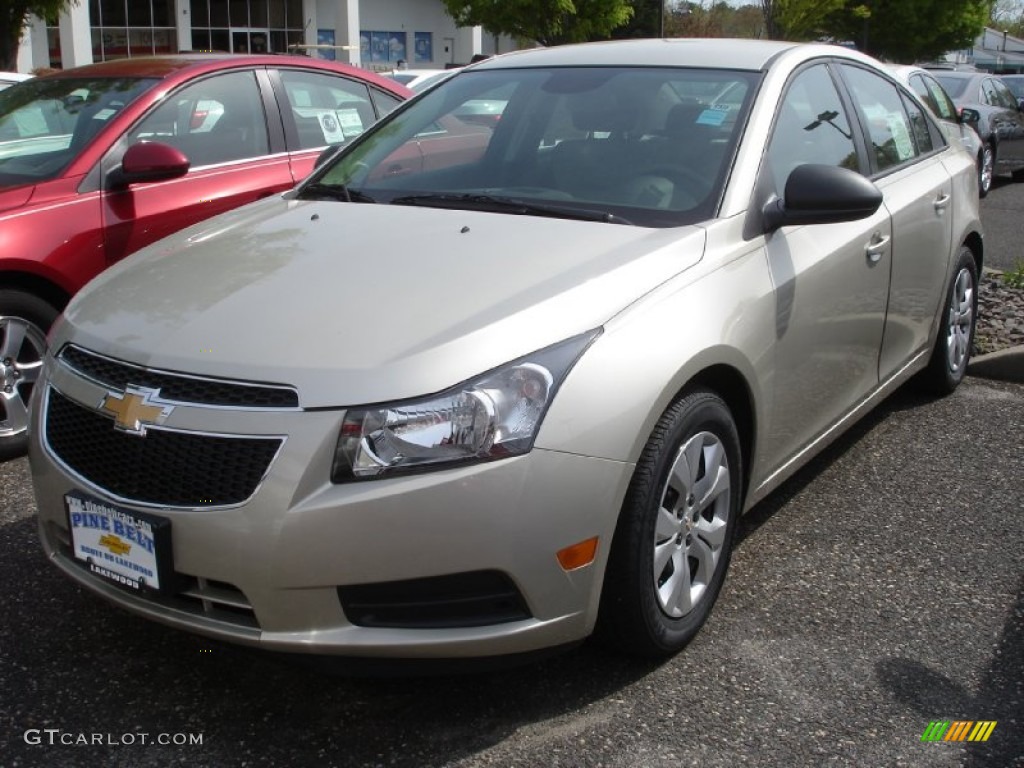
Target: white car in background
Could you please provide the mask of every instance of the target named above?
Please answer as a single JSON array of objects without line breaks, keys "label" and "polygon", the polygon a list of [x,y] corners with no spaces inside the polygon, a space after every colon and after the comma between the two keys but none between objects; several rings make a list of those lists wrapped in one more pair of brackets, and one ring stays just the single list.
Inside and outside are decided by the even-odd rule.
[{"label": "white car in background", "polygon": [[977,131],[972,125],[965,122],[960,112],[941,84],[937,81],[929,70],[914,65],[899,65],[890,67],[897,78],[910,87],[941,122],[942,127],[951,141],[959,140],[975,159],[978,168],[979,196],[984,197],[991,189],[993,174],[993,157],[983,152],[983,144]]},{"label": "white car in background", "polygon": [[383,75],[417,92],[432,84],[437,82],[445,76],[454,73],[455,69],[405,69],[382,73]]}]

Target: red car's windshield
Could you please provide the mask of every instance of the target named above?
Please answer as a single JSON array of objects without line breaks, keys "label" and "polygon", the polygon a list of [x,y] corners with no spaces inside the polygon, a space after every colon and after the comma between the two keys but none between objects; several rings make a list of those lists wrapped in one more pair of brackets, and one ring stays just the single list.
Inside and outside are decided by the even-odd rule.
[{"label": "red car's windshield", "polygon": [[154,78],[42,78],[27,81],[0,92],[0,189],[43,181],[56,177],[91,140],[109,120],[157,82]]}]

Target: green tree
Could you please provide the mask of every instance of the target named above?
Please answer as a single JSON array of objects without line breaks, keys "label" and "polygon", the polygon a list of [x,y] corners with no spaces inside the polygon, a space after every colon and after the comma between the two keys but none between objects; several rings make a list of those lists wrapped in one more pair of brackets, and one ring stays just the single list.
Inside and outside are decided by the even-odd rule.
[{"label": "green tree", "polygon": [[1004,31],[1011,35],[1019,38],[1024,36],[1024,4],[1019,0],[997,0],[993,5],[988,26],[998,30]]},{"label": "green tree", "polygon": [[664,0],[630,0],[633,11],[629,21],[613,30],[610,35],[614,39],[651,38],[661,36],[664,10]]},{"label": "green tree", "polygon": [[905,63],[935,59],[948,51],[970,47],[991,17],[994,0],[847,0],[843,7],[829,16],[828,26],[835,37],[854,41],[863,50],[879,58]]},{"label": "green tree", "polygon": [[43,18],[52,18],[73,4],[77,4],[77,0],[0,0],[0,52],[0,70],[11,71],[16,69],[18,48],[24,31],[28,24],[30,14]]},{"label": "green tree", "polygon": [[752,4],[747,4],[734,9],[732,15],[726,20],[723,32],[726,37],[745,38],[761,38],[765,36],[763,14],[757,6]]},{"label": "green tree", "polygon": [[628,0],[443,0],[446,9],[458,26],[483,26],[490,34],[504,34],[520,39],[532,40],[546,46],[608,38],[614,30],[629,21],[634,11],[633,4]]},{"label": "green tree", "polygon": [[799,41],[815,40],[830,36],[828,18],[848,4],[846,0],[760,0],[766,33],[769,38]]}]

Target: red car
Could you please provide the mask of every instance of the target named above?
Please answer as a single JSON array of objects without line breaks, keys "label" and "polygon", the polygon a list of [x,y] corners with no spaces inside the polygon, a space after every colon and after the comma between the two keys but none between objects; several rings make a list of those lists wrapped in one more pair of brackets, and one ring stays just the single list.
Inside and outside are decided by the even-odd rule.
[{"label": "red car", "polygon": [[327,145],[343,143],[395,108],[412,92],[389,79],[349,66],[297,56],[183,55],[119,60],[77,68],[17,84],[0,92],[0,458],[19,454],[24,449],[28,399],[41,364],[46,332],[70,297],[101,270],[155,240],[211,216],[289,188],[310,172],[318,155]]}]

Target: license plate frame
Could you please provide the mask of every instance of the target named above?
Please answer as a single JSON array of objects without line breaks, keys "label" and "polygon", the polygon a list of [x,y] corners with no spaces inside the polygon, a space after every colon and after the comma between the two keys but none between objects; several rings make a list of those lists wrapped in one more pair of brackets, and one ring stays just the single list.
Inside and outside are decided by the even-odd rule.
[{"label": "license plate frame", "polygon": [[173,566],[170,519],[157,515],[128,509],[78,492],[69,492],[64,495],[65,508],[73,558],[87,567],[91,573],[108,582],[139,592],[168,594],[175,580]]}]

